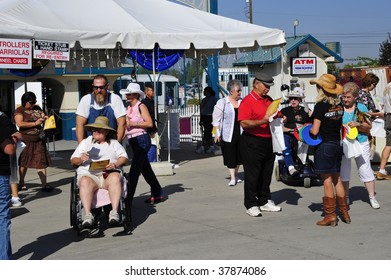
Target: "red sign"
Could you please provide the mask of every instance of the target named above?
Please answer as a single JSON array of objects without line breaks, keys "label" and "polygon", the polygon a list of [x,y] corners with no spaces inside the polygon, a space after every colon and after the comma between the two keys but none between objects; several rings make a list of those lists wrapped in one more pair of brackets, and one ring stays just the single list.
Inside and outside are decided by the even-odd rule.
[{"label": "red sign", "polygon": [[19,69],[32,69],[31,41],[27,39],[8,39],[0,38],[0,68]]}]

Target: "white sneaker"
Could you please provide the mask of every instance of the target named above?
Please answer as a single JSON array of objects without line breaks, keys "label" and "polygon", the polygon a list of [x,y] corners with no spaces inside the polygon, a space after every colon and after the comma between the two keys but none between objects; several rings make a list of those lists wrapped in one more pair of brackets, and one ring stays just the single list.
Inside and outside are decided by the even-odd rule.
[{"label": "white sneaker", "polygon": [[275,205],[273,201],[272,200],[268,200],[268,202],[264,205],[260,206],[260,210],[263,211],[274,212],[278,212],[282,210],[281,207]]},{"label": "white sneaker", "polygon": [[205,153],[205,149],[204,146],[200,146],[198,149],[197,148],[195,152],[198,154],[200,154]]},{"label": "white sneaker", "polygon": [[85,228],[91,228],[94,224],[95,220],[94,219],[94,215],[93,217],[92,213],[89,213],[85,215],[82,223],[82,227]]},{"label": "white sneaker", "polygon": [[244,181],[238,177],[236,179],[237,184],[238,183],[242,183]]},{"label": "white sneaker", "polygon": [[235,186],[236,184],[236,180],[230,180],[230,183],[229,181],[228,186]]},{"label": "white sneaker", "polygon": [[109,224],[118,224],[120,220],[120,218],[118,212],[117,212],[113,210],[111,210],[109,214]]},{"label": "white sneaker", "polygon": [[248,209],[247,210],[246,212],[249,216],[254,217],[258,217],[262,216],[261,211],[260,211],[258,206],[254,206]]},{"label": "white sneaker", "polygon": [[289,166],[288,169],[290,175],[292,176],[296,175],[299,171],[293,166]]},{"label": "white sneaker", "polygon": [[11,207],[18,207],[22,206],[22,203],[19,197],[12,197],[11,200]]},{"label": "white sneaker", "polygon": [[381,208],[380,207],[380,204],[378,202],[375,197],[370,197],[370,199],[369,197],[370,203],[372,207],[372,208],[377,209]]}]

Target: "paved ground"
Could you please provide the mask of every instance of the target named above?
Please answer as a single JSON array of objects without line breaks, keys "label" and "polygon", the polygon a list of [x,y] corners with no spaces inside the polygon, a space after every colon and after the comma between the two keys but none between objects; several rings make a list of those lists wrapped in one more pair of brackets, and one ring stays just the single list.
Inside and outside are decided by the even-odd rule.
[{"label": "paved ground", "polygon": [[[102,234],[89,238],[78,236],[70,226],[69,211],[70,183],[74,173],[69,163],[69,156],[77,144],[73,141],[57,141],[55,145],[56,153],[52,153],[54,166],[48,169],[48,180],[56,189],[51,193],[40,193],[39,180],[35,170],[29,170],[26,179],[29,190],[19,193],[25,206],[12,209],[12,244],[15,259],[24,260],[103,260],[107,259],[116,260],[241,260],[249,259],[266,260],[337,260],[341,259],[366,260],[391,259],[391,247],[390,243],[391,187],[389,181],[376,181],[376,188],[381,209],[375,210],[370,207],[366,191],[354,173],[351,185],[351,215],[352,223],[348,225],[340,222],[336,228],[315,226],[315,222],[321,218],[321,199],[323,192],[322,187],[305,188],[288,186],[273,179],[272,186],[272,195],[275,202],[283,207],[283,211],[278,213],[263,213],[263,217],[253,218],[246,215],[243,203],[243,183],[231,188],[227,186],[228,181],[225,177],[228,173],[222,162],[221,156],[207,155],[198,155],[194,153],[195,145],[191,143],[182,143],[179,149],[171,150],[171,161],[176,163],[173,176],[162,176],[158,178],[169,198],[166,202],[153,206],[143,203],[149,194],[149,188],[141,177],[134,202],[135,229],[132,235],[124,236],[115,236],[123,229],[119,227],[106,229]],[[49,149],[53,151],[53,143]]]}]

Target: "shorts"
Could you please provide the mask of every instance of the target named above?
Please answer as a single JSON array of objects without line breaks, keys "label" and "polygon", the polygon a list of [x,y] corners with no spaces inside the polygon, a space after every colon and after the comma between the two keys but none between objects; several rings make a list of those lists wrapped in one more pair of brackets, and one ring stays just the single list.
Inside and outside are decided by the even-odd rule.
[{"label": "shorts", "polygon": [[92,179],[96,184],[98,187],[99,188],[103,188],[104,179],[103,174],[104,173],[102,173],[98,175],[92,174],[83,174],[77,175],[77,185],[81,186],[80,185],[79,182],[82,177],[88,177]]},{"label": "shorts", "polygon": [[322,142],[315,148],[314,159],[314,168],[316,173],[318,174],[339,173],[340,171],[343,151],[340,139],[326,142]]}]

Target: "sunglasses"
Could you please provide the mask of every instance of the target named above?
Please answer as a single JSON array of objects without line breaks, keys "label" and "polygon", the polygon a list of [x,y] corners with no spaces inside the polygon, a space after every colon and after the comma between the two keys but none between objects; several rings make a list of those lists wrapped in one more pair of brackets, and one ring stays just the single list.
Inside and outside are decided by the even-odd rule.
[{"label": "sunglasses", "polygon": [[299,98],[297,97],[290,97],[289,100],[299,100]]},{"label": "sunglasses", "polygon": [[102,86],[92,86],[93,90],[98,90],[98,89],[102,90],[106,89],[106,85]]},{"label": "sunglasses", "polygon": [[36,104],[37,101],[35,100],[30,100],[32,101],[27,101],[32,105]]}]

